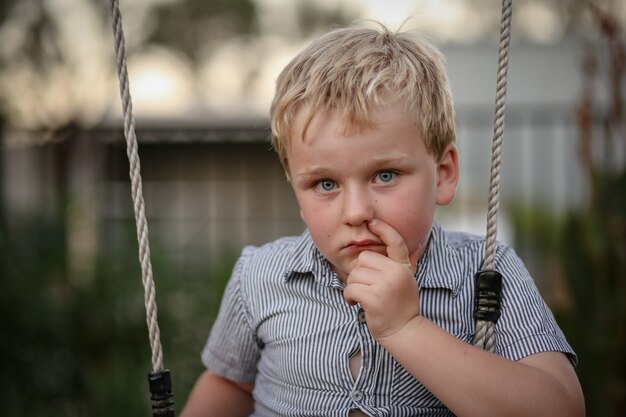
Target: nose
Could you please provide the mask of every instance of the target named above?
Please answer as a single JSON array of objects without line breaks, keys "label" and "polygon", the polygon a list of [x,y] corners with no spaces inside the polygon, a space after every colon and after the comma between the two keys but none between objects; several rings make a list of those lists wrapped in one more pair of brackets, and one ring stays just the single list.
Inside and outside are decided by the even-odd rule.
[{"label": "nose", "polygon": [[351,189],[344,192],[343,217],[344,223],[349,225],[356,226],[369,222],[375,217],[375,199],[364,189]]}]

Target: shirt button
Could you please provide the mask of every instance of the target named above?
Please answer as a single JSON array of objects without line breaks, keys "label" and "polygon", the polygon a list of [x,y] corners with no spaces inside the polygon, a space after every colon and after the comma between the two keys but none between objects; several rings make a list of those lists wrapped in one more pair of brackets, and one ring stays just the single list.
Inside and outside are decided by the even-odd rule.
[{"label": "shirt button", "polygon": [[358,390],[354,390],[353,392],[352,390],[351,397],[352,399],[357,402],[362,400],[364,396],[362,392]]},{"label": "shirt button", "polygon": [[361,307],[358,312],[358,318],[359,322],[364,323],[366,323],[366,319],[365,312]]}]

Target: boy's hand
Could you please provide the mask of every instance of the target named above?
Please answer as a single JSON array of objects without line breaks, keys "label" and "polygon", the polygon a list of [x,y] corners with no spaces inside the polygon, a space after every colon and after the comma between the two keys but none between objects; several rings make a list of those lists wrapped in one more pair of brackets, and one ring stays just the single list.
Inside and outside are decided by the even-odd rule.
[{"label": "boy's hand", "polygon": [[414,277],[415,269],[410,263],[408,249],[401,235],[391,226],[379,220],[373,220],[368,226],[370,230],[380,238],[387,247],[387,256],[371,251],[364,251],[359,255],[356,265],[347,278],[347,286],[344,291],[344,298],[351,306],[359,302],[365,311],[366,320],[369,330],[373,337],[379,341],[396,333],[412,320],[420,316],[419,297],[419,291],[417,283]]}]

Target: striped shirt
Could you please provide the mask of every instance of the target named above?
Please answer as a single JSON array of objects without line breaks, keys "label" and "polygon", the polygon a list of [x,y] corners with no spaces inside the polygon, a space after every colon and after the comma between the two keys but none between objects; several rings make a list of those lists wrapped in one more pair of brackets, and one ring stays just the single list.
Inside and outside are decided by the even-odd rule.
[{"label": "striped shirt", "polygon": [[[236,265],[224,294],[219,314],[202,354],[203,363],[211,371],[233,381],[254,382],[255,417],[276,416],[347,416],[350,411],[359,409],[371,416],[452,416],[451,412],[400,365],[370,336],[363,312],[358,305],[350,307],[343,299],[344,284],[331,269],[327,261],[315,246],[309,233],[305,231],[301,236],[283,238],[260,247],[246,247]],[[474,330],[473,310],[474,274],[480,269],[484,254],[484,239],[467,233],[449,233],[434,223],[427,250],[418,263],[416,274],[420,289],[421,314],[464,342],[471,342]],[[566,352],[574,364],[576,357],[521,261],[510,247],[499,243],[496,254],[496,269],[503,274],[502,314],[497,325],[496,353],[513,360],[544,351]],[[359,351],[362,355],[361,368],[355,380],[349,371],[349,357]],[[446,358],[432,358],[439,362]]]}]

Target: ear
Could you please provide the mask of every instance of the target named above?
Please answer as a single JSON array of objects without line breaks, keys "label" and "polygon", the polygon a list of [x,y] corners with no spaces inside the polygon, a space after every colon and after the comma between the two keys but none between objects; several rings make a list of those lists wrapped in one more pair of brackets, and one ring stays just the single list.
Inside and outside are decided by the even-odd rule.
[{"label": "ear", "polygon": [[457,186],[459,179],[459,171],[458,152],[456,146],[453,144],[449,144],[445,149],[437,165],[437,178],[436,201],[437,205],[446,205],[450,203],[455,195]]}]

